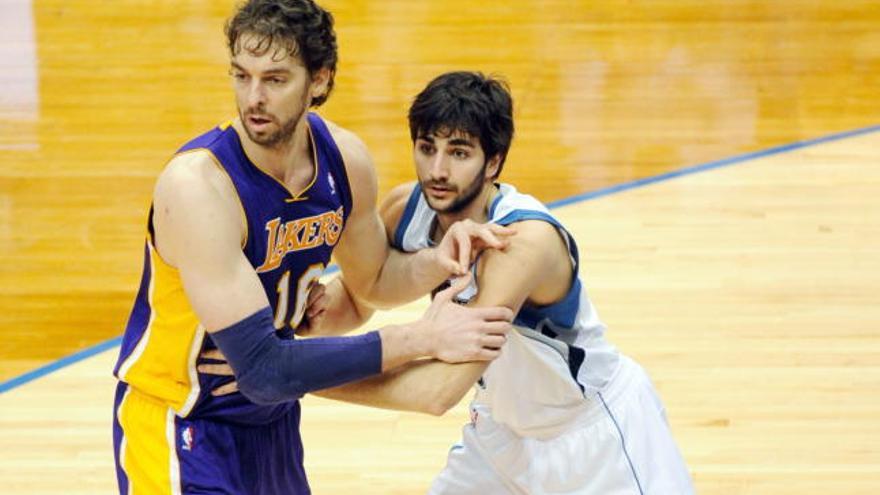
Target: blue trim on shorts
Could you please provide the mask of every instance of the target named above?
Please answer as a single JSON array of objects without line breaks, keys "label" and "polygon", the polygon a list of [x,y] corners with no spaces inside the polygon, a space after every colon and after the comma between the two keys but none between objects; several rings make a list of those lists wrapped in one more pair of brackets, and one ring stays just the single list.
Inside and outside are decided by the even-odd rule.
[{"label": "blue trim on shorts", "polygon": [[617,421],[607,404],[601,392],[596,392],[601,401],[605,409],[615,426],[620,436],[623,452],[630,468],[639,491],[639,495],[644,495],[644,492],[630,456],[628,453],[624,437]]}]

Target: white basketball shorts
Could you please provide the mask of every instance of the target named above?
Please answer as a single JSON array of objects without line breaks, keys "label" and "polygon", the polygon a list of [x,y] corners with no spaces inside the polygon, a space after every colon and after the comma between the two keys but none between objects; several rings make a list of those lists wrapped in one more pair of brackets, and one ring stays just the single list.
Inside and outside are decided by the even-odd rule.
[{"label": "white basketball shorts", "polygon": [[478,405],[472,406],[473,422],[464,427],[462,441],[451,449],[446,466],[436,478],[429,491],[430,495],[687,495],[695,493],[686,465],[673,439],[666,419],[665,410],[649,378],[640,365],[621,355],[620,367],[603,390],[589,398],[592,402],[583,415],[559,436],[541,440],[519,436],[503,425],[493,421],[490,410]]}]

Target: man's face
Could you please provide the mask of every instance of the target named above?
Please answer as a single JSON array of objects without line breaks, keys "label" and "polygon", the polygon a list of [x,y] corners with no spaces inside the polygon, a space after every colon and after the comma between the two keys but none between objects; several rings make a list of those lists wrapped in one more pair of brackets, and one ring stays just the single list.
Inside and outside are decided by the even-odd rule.
[{"label": "man's face", "polygon": [[482,192],[484,184],[489,183],[496,167],[494,158],[487,163],[484,152],[477,138],[460,131],[447,132],[446,128],[431,135],[419,135],[414,146],[414,160],[419,181],[425,198],[431,208],[440,213],[457,213],[465,209]]},{"label": "man's face", "polygon": [[243,125],[250,139],[260,145],[272,148],[289,141],[304,113],[309,107],[312,96],[326,90],[326,80],[320,72],[313,81],[299,56],[290,56],[284,47],[274,45],[258,54],[254,51],[260,39],[252,35],[244,34],[239,42],[240,48],[232,58],[230,72],[232,76],[238,110]]}]

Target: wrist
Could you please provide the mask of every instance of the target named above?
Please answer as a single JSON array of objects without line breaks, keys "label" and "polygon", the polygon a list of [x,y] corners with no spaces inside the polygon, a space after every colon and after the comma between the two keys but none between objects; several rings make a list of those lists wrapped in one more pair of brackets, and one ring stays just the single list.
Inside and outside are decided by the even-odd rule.
[{"label": "wrist", "polygon": [[433,334],[430,330],[430,325],[423,317],[413,323],[413,328],[408,333],[412,338],[413,342],[412,344],[419,357],[434,357],[437,353],[437,344]]},{"label": "wrist", "polygon": [[406,362],[427,356],[433,356],[435,352],[433,343],[422,321],[423,320],[404,325],[389,325],[382,328],[378,331],[383,351],[382,366],[384,372]]},{"label": "wrist", "polygon": [[422,267],[423,277],[433,287],[438,285],[450,277],[454,275],[449,269],[448,266],[443,263],[443,259],[437,247],[433,247],[423,249],[417,252],[417,256],[421,256],[421,259],[417,259],[418,266]]}]

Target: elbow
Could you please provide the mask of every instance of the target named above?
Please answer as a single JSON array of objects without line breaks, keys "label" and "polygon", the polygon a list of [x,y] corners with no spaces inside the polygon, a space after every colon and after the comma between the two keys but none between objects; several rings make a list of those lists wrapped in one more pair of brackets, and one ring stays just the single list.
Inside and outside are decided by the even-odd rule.
[{"label": "elbow", "polygon": [[361,298],[363,302],[370,304],[367,308],[363,303],[355,305],[357,306],[356,310],[359,314],[366,313],[367,315],[362,321],[366,321],[375,309],[388,310],[400,305],[400,302],[387,298],[387,294],[380,290],[374,288],[374,289],[367,292]]},{"label": "elbow", "polygon": [[354,311],[354,324],[353,328],[357,328],[367,323],[375,312],[375,308],[362,304],[355,304]]},{"label": "elbow", "polygon": [[452,406],[448,404],[437,401],[438,402],[433,402],[427,405],[421,412],[434,416],[438,417],[442,416],[447,413]]},{"label": "elbow", "polygon": [[425,405],[422,412],[435,416],[442,416],[458,404],[463,396],[446,393],[440,393],[432,395],[432,396]]}]

